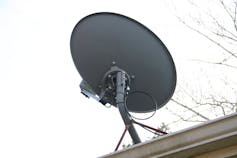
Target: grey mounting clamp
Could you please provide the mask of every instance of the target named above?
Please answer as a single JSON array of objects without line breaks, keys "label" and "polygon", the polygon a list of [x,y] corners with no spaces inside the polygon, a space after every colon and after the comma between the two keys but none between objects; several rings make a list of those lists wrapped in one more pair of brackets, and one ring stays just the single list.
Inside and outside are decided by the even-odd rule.
[{"label": "grey mounting clamp", "polygon": [[[116,76],[118,72],[122,72],[125,73],[126,81],[126,93],[130,90],[129,87],[129,86],[131,82],[130,75],[129,77],[128,73],[113,64],[107,72],[105,73],[101,82],[99,85],[99,86],[101,90],[99,97],[100,99],[101,97],[101,101],[105,103],[110,103],[111,105],[115,105],[116,103],[115,99],[116,91]],[[113,100],[109,99],[111,98],[115,98]]]}]

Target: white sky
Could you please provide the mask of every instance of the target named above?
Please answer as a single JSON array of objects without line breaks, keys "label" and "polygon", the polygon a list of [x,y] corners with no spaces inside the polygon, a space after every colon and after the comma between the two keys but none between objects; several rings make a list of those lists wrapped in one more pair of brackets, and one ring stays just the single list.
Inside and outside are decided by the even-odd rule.
[{"label": "white sky", "polygon": [[[117,1],[106,0],[94,1],[71,0],[63,1],[54,0],[48,1],[18,0],[1,0],[0,3],[0,157],[6,158],[11,157],[43,157],[47,158],[56,157],[96,157],[113,152],[116,145],[124,129],[123,123],[116,108],[107,109],[92,99],[88,99],[81,95],[79,85],[81,79],[73,63],[71,58],[69,42],[72,30],[75,25],[80,19],[89,14],[102,11],[108,11],[123,14],[135,19],[145,25],[158,35],[162,41],[166,44],[172,55],[176,64],[178,75],[192,70],[183,61],[192,58],[198,58],[204,56],[202,52],[202,48],[192,49],[197,45],[197,41],[201,42],[198,37],[194,36],[192,32],[188,30],[174,18],[169,9],[163,1],[127,1],[123,0]],[[162,122],[166,122],[167,118],[173,117],[162,109],[160,109],[155,117],[148,124],[155,127]],[[146,131],[142,130],[140,134],[143,140],[147,139]],[[205,41],[201,44],[205,47]]]}]

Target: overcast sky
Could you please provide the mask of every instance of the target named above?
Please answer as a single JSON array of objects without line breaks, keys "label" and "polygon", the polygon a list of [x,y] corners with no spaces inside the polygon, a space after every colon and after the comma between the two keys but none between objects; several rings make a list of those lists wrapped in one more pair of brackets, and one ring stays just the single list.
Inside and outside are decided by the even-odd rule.
[{"label": "overcast sky", "polygon": [[[119,139],[124,129],[123,122],[116,108],[107,109],[92,99],[88,99],[81,95],[79,85],[81,78],[76,69],[71,58],[69,42],[72,30],[76,23],[85,16],[96,12],[107,11],[123,14],[137,20],[145,25],[153,31],[164,43],[168,48],[176,64],[178,75],[178,80],[186,72],[195,71],[183,63],[186,59],[203,57],[202,48],[193,49],[196,45],[198,40],[205,48],[205,41],[203,42],[189,30],[179,23],[170,11],[170,9],[167,4],[161,1],[130,1],[122,0],[118,1],[102,0],[87,0],[89,1],[75,0],[59,1],[53,0],[49,1],[43,0],[39,1],[27,0],[1,0],[0,3],[0,157],[4,158],[11,157],[36,157],[97,157],[112,152],[116,146]],[[173,117],[161,108],[153,119],[153,121],[147,122],[150,126],[155,126]],[[143,140],[148,139],[147,131],[141,130],[140,134]],[[127,133],[127,139],[129,143],[129,138]]]}]

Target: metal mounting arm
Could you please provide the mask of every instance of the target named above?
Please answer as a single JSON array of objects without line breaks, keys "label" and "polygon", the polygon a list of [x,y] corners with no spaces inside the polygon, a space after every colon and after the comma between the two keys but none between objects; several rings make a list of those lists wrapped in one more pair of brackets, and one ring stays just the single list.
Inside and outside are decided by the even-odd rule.
[{"label": "metal mounting arm", "polygon": [[141,143],[141,141],[137,133],[135,128],[132,123],[133,123],[132,119],[129,115],[126,109],[125,104],[125,96],[127,87],[126,84],[126,73],[124,72],[118,71],[116,77],[116,98],[115,96],[116,103],[123,120],[125,124],[126,128],[128,128],[129,133],[132,139],[135,144]]}]

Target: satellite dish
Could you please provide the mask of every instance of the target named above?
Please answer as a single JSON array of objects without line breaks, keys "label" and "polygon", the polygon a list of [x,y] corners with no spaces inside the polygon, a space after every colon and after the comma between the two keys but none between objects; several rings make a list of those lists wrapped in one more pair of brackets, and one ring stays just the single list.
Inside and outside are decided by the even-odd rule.
[{"label": "satellite dish", "polygon": [[[166,104],[174,92],[176,84],[176,73],[174,63],[170,54],[167,48],[157,36],[147,28],[145,26],[134,20],[125,16],[113,13],[97,13],[88,16],[79,21],[72,32],[71,41],[71,54],[76,67],[82,77],[91,87],[96,94],[100,96],[103,90],[102,88],[110,88],[108,87],[104,87],[103,81],[105,73],[108,72],[113,64],[125,71],[130,75],[131,84],[130,85],[130,92],[139,91],[145,92],[155,98],[157,103],[157,107],[150,103],[150,101],[146,95],[133,93],[127,100],[127,106],[129,111],[142,113],[156,110]],[[116,107],[113,96],[106,96],[105,101]]]},{"label": "satellite dish", "polygon": [[[176,72],[174,63],[168,49],[156,35],[146,27],[140,23],[128,17],[119,14],[103,12],[89,15],[79,21],[73,30],[70,43],[72,57],[75,65],[83,80],[80,86],[84,95],[92,97],[104,104],[108,103],[116,107],[118,107],[126,125],[130,125],[132,119],[125,113],[128,111],[142,113],[154,111],[160,108],[166,104],[174,93],[176,82]],[[137,135],[134,139],[133,137],[135,129],[133,127],[128,129],[134,141],[136,144],[140,141]]]}]

